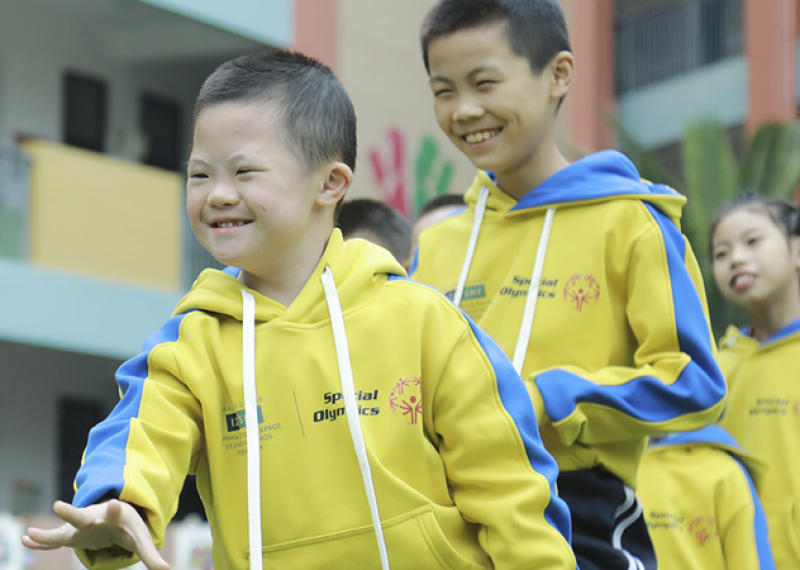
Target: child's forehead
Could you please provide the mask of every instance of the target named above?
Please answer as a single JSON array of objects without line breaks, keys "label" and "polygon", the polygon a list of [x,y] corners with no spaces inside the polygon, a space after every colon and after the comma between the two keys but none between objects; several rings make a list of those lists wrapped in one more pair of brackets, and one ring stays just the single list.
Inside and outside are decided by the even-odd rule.
[{"label": "child's forehead", "polygon": [[466,57],[471,60],[504,56],[518,57],[512,49],[508,32],[508,26],[503,22],[494,22],[460,29],[437,37],[431,41],[428,48],[429,58],[432,66],[438,60],[454,58],[459,59]]}]

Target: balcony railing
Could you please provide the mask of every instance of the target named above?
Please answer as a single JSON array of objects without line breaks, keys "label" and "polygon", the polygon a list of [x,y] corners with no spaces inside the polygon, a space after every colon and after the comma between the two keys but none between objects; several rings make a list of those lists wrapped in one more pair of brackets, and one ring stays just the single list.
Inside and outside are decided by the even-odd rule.
[{"label": "balcony railing", "polygon": [[669,4],[649,9],[630,10],[616,15],[616,88],[618,96],[645,86],[678,76],[743,52],[743,0],[676,0]]},{"label": "balcony railing", "polygon": [[31,162],[29,158],[17,150],[0,148],[0,257],[23,259],[27,257],[27,241],[28,197],[28,180]]}]

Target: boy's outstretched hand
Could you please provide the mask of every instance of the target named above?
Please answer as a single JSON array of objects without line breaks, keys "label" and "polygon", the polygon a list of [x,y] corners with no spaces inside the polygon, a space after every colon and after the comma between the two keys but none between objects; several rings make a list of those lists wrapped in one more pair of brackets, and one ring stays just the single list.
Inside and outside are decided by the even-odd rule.
[{"label": "boy's outstretched hand", "polygon": [[81,548],[88,550],[121,549],[138,555],[149,570],[169,570],[169,566],[161,556],[155,546],[146,524],[134,507],[127,503],[117,500],[111,500],[107,502],[83,508],[77,508],[58,500],[54,505],[54,511],[66,523],[57,528],[48,530],[30,527],[27,535],[22,537],[22,542],[26,547],[37,550],[51,550],[63,547]]}]

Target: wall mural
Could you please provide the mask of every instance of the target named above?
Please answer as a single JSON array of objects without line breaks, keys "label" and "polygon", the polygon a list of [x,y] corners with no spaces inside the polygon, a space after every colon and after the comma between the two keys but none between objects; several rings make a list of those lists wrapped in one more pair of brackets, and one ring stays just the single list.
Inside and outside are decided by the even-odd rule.
[{"label": "wall mural", "polygon": [[440,146],[430,134],[423,135],[417,148],[413,165],[413,189],[409,188],[407,159],[409,148],[406,135],[400,128],[392,127],[387,132],[388,153],[384,154],[377,148],[370,149],[369,156],[371,167],[379,198],[396,209],[408,219],[413,219],[421,207],[433,197],[447,193],[450,187],[455,170],[453,161],[443,159],[440,155]]}]

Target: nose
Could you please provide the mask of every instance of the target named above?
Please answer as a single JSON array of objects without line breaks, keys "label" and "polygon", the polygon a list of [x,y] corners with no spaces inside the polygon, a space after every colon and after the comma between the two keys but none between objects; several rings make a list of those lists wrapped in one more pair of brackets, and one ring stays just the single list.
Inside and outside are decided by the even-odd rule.
[{"label": "nose", "polygon": [[239,202],[240,198],[233,184],[226,180],[218,180],[214,185],[212,190],[208,195],[207,202],[211,207],[222,208],[235,205]]},{"label": "nose", "polygon": [[462,97],[458,102],[453,112],[453,120],[457,122],[465,122],[482,118],[485,114],[485,109],[473,99],[469,97]]},{"label": "nose", "polygon": [[734,245],[731,250],[730,259],[731,266],[737,266],[742,265],[745,261],[745,249],[739,245]]}]

